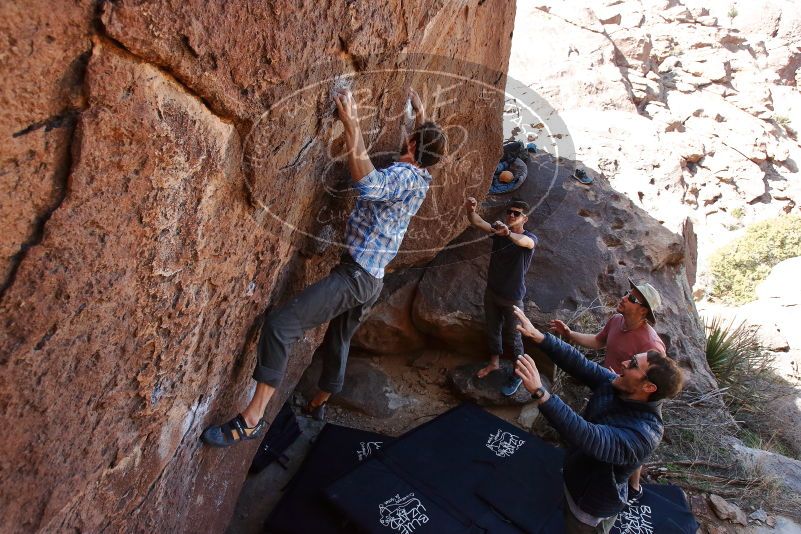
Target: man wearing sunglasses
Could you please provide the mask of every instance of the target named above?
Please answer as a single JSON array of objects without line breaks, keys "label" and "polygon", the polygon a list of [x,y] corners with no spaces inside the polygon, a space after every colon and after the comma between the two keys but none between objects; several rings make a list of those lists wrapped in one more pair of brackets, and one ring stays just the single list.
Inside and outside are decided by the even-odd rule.
[{"label": "man wearing sunglasses", "polygon": [[[465,203],[468,219],[472,226],[491,235],[492,243],[492,252],[488,272],[484,303],[490,358],[490,363],[476,373],[478,378],[483,378],[500,367],[500,355],[504,353],[513,358],[523,353],[523,346],[520,334],[517,330],[513,310],[513,306],[523,307],[522,300],[526,294],[525,275],[529,268],[537,242],[537,237],[532,233],[524,229],[530,209],[527,203],[521,200],[512,200],[506,208],[505,223],[500,221],[490,224],[476,213],[477,201],[470,196]],[[513,372],[501,391],[504,395],[511,396],[518,390],[522,382]]]},{"label": "man wearing sunglasses", "polygon": [[[653,311],[661,306],[661,298],[657,290],[649,283],[636,284],[629,279],[630,288],[618,301],[616,311],[600,332],[594,335],[572,331],[563,321],[555,320],[550,322],[551,329],[568,341],[590,349],[606,349],[605,353],[604,366],[619,374],[623,371],[624,367],[634,354],[642,353],[652,349],[665,353],[666,347],[652,326],[657,321]],[[637,500],[642,494],[640,483],[640,471],[638,467],[632,475],[629,495],[632,500]]]},{"label": "man wearing sunglasses", "polygon": [[572,331],[564,322],[557,320],[551,321],[550,326],[553,331],[572,343],[595,350],[606,349],[604,364],[618,374],[621,370],[624,362],[629,360],[633,354],[655,349],[665,352],[665,345],[652,326],[657,322],[654,313],[661,305],[661,297],[657,290],[649,283],[636,284],[629,279],[630,288],[617,302],[616,312],[607,322],[603,329],[595,335]]},{"label": "man wearing sunglasses", "polygon": [[663,437],[662,399],[674,397],[681,389],[683,380],[681,372],[676,363],[659,350],[648,350],[634,355],[622,364],[619,375],[587,359],[576,349],[552,335],[543,333],[533,326],[520,309],[516,307],[515,312],[521,333],[532,340],[558,366],[591,389],[592,395],[580,416],[557,397],[544,390],[535,362],[527,355],[519,357],[516,364],[516,373],[538,404],[540,412],[569,444],[563,467],[564,480],[566,533],[608,533],[629,499],[628,480],[657,447]]}]

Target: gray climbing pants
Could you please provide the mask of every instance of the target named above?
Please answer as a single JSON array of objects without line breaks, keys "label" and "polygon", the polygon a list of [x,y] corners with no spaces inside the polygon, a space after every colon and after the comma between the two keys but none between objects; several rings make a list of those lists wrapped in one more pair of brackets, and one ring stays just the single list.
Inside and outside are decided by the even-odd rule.
[{"label": "gray climbing pants", "polygon": [[264,319],[257,349],[257,364],[252,377],[257,381],[278,388],[285,374],[290,346],[301,337],[306,330],[330,321],[321,345],[317,350],[323,353],[323,369],[318,385],[321,390],[331,393],[338,393],[342,389],[351,338],[379,296],[383,285],[382,279],[375,278],[347,256],[323,279],[305,289],[284,306],[269,313]]}]

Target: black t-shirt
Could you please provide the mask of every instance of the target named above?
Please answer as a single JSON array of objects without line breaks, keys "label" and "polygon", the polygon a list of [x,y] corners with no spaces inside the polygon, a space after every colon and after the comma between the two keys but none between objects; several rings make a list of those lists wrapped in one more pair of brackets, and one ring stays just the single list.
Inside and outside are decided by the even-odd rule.
[{"label": "black t-shirt", "polygon": [[[516,245],[509,237],[490,235],[493,243],[487,281],[487,285],[490,290],[501,298],[517,301],[522,300],[526,293],[525,276],[528,270],[535,250]],[[524,230],[523,234],[532,239],[536,246],[539,239],[531,232]]]}]

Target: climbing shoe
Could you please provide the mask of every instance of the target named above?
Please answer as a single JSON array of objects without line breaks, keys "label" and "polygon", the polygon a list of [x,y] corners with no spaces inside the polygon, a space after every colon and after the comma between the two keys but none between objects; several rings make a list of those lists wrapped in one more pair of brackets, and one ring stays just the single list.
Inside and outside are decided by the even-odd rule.
[{"label": "climbing shoe", "polygon": [[321,421],[325,421],[327,401],[315,407],[312,407],[310,403],[305,406],[302,410],[303,414],[316,420]]},{"label": "climbing shoe", "polygon": [[211,426],[204,430],[201,436],[201,440],[208,445],[215,447],[227,447],[241,441],[256,439],[264,432],[268,424],[263,418],[253,427],[248,427],[241,414],[222,425],[217,425]]}]

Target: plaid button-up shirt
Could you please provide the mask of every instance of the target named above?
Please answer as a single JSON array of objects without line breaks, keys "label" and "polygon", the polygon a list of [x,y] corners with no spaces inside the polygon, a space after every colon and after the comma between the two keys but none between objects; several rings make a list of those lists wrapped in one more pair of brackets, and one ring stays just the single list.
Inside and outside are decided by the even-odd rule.
[{"label": "plaid button-up shirt", "polygon": [[424,200],[432,178],[428,171],[407,163],[397,162],[382,170],[375,170],[355,184],[359,196],[347,223],[345,239],[348,250],[353,259],[375,278],[383,278],[386,265],[396,256],[412,216],[417,212]]}]

